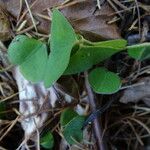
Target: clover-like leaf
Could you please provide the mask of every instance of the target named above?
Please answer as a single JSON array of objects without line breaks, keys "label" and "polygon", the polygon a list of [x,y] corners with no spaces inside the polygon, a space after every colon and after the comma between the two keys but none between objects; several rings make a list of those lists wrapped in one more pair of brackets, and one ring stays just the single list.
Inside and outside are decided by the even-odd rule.
[{"label": "clover-like leaf", "polygon": [[47,67],[45,74],[44,81],[45,86],[48,87],[50,86],[63,74],[69,63],[71,51],[72,47],[73,47],[77,40],[76,35],[72,27],[65,17],[56,9],[53,12],[52,18],[51,33],[50,46],[51,52],[48,60]]},{"label": "clover-like leaf", "polygon": [[[114,54],[121,51],[123,49],[119,48],[108,47],[98,46],[87,46],[81,45],[79,50],[73,55],[71,56],[69,64],[64,74],[66,75],[71,74],[79,73],[86,70],[90,68],[94,65],[99,63],[107,59],[113,55]],[[124,46],[125,48],[125,45]]]},{"label": "clover-like leaf", "polygon": [[146,59],[149,59],[150,57],[150,43],[141,43],[143,44],[138,44],[130,46],[127,47],[129,56],[130,56],[135,59],[142,61]]},{"label": "clover-like leaf", "polygon": [[89,75],[88,77],[89,81],[90,84],[93,89],[96,93],[105,94],[111,94],[116,92],[120,89],[121,85],[121,81],[118,75],[112,72],[111,72],[104,68],[97,68],[93,70],[92,70]]},{"label": "clover-like leaf", "polygon": [[68,123],[75,117],[78,115],[74,110],[70,108],[66,108],[61,114],[60,121],[61,127],[63,127]]},{"label": "clover-like leaf", "polygon": [[77,142],[81,142],[83,138],[83,133],[82,129],[84,121],[85,121],[85,117],[83,116],[79,116],[79,115],[75,117],[67,124],[66,125],[64,129],[63,134],[66,140],[69,144],[75,144]]},{"label": "clover-like leaf", "polygon": [[46,149],[50,149],[53,148],[54,144],[54,138],[51,132],[47,132],[44,136],[41,137],[40,141],[40,145]]},{"label": "clover-like leaf", "polygon": [[47,53],[47,48],[45,44],[40,41],[36,40],[37,39],[30,38],[24,35],[18,35],[20,36],[16,36],[12,42],[10,44],[8,50],[8,55],[10,62],[16,65],[19,65],[21,71],[25,78],[33,82],[37,82],[41,81],[44,75],[44,73],[47,61],[48,56]]}]

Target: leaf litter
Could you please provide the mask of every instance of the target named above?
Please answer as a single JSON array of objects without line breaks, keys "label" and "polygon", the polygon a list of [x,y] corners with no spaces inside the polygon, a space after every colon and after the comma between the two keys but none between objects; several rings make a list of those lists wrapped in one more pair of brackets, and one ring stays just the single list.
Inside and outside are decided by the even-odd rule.
[{"label": "leaf litter", "polygon": [[[128,2],[113,0],[109,0],[109,5],[106,1],[105,5],[102,5],[100,10],[96,10],[96,2],[88,1],[69,1],[64,4],[61,0],[53,1],[43,0],[45,1],[35,0],[27,1],[31,11],[29,15],[29,9],[26,8],[26,4],[15,0],[9,1],[0,0],[11,15],[12,20],[16,23],[9,22],[8,28],[10,29],[10,24],[15,35],[22,33],[26,34],[31,37],[37,37],[41,40],[44,40],[48,38],[49,28],[51,20],[51,10],[48,8],[58,7],[69,20],[77,32],[81,33],[85,37],[93,41],[108,39],[126,38],[127,34],[131,35],[135,33],[139,35],[139,32],[142,28],[142,22],[143,16],[140,16],[141,20],[137,19],[137,13],[135,9],[136,8],[140,9],[141,14],[144,15],[148,11],[146,3],[135,3],[134,1]],[[101,103],[101,105],[112,98],[116,100],[111,106],[101,117],[102,121],[101,122],[103,128],[103,141],[108,137],[108,149],[116,148],[120,148],[120,145],[124,145],[130,149],[140,149],[148,147],[148,143],[149,139],[149,128],[150,124],[149,119],[149,96],[148,92],[149,82],[148,72],[141,73],[140,76],[131,73],[138,72],[140,67],[144,67],[149,64],[149,60],[141,62],[135,61],[122,52],[122,53],[116,55],[109,59],[105,65],[111,70],[119,72],[123,79],[124,83],[129,84],[130,88],[124,90],[113,95],[107,96],[97,96],[94,94],[97,103]],[[32,135],[38,149],[39,145],[39,133],[49,129],[55,133],[59,139],[62,137],[61,131],[57,117],[62,111],[64,107],[74,107],[78,104],[86,110],[86,114],[90,113],[86,90],[83,85],[83,74],[77,76],[73,76],[73,79],[78,86],[76,93],[78,93],[78,98],[74,98],[74,96],[68,97],[68,93],[61,89],[60,86],[55,85],[50,92],[42,88],[42,85],[32,85],[23,79],[20,88],[16,84],[12,77],[10,70],[1,73],[2,86],[1,91],[2,95],[1,100],[7,99],[8,105],[12,107],[10,114],[14,118],[6,118],[9,120],[2,120],[2,125],[4,124],[12,123],[9,130],[5,130],[1,133],[7,131],[6,138],[3,139],[0,145],[9,149],[9,145],[5,144],[9,135],[9,131],[16,131],[18,135],[23,138],[23,132],[18,122],[17,127],[19,126],[19,132],[16,128],[11,129],[16,122],[15,118],[22,112],[24,113],[25,109],[19,112],[17,108],[19,103],[17,93],[19,88],[19,97],[23,95],[29,102],[25,102],[28,106],[25,104],[29,111],[25,116],[22,126],[26,131],[25,125],[31,118],[35,133]],[[96,149],[97,144],[91,131],[89,131],[87,135],[88,139],[82,143],[76,143],[76,149]],[[27,88],[26,95],[23,94],[21,87],[25,81],[26,82],[25,87]],[[47,98],[51,98],[49,105],[51,106],[47,110],[47,104],[43,105]],[[56,146],[56,149],[67,146],[67,142],[62,142],[60,146]],[[136,104],[130,103],[125,105],[117,102],[120,98],[120,102],[136,102]],[[35,122],[45,130],[37,130]],[[14,145],[15,149],[22,141],[18,140]],[[28,145],[25,140],[22,145],[28,149]],[[45,119],[44,114],[48,115],[47,121],[43,124]],[[137,86],[132,86],[130,80],[137,84]],[[10,39],[10,34],[5,38],[4,40]],[[62,86],[68,87],[67,82]],[[20,73],[16,79],[19,81]],[[34,90],[33,94],[28,88]],[[32,103],[29,96],[34,99]],[[17,134],[13,132],[13,138]],[[66,102],[67,98],[72,99]],[[34,30],[36,24],[37,31]],[[20,32],[16,31],[19,27]],[[9,67],[7,66],[2,66],[2,68]],[[126,10],[128,6],[130,11]],[[32,12],[33,18],[30,17]],[[139,28],[139,24],[141,24],[141,28]],[[121,71],[117,69],[121,67]],[[34,111],[35,108],[39,111]],[[41,121],[38,123],[40,117]],[[30,109],[29,106],[33,106]],[[12,142],[12,136],[10,141]],[[74,144],[70,149],[74,147]],[[1,127],[4,129],[5,126]]]}]

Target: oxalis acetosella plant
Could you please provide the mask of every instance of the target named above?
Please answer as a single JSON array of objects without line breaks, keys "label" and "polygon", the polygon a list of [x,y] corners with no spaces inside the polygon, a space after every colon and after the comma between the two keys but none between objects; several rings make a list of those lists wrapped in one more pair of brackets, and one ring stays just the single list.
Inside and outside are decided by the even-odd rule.
[{"label": "oxalis acetosella plant", "polygon": [[[14,38],[10,44],[8,50],[8,56],[11,63],[15,65],[19,66],[20,71],[25,78],[33,83],[43,82],[47,88],[52,86],[61,76],[66,75],[78,74],[79,73],[90,70],[88,76],[88,81],[94,92],[101,94],[112,94],[118,91],[121,87],[121,80],[119,76],[115,73],[110,71],[104,67],[99,67],[92,69],[93,65],[99,64],[109,58],[113,55],[124,50],[126,50],[131,57],[140,61],[150,58],[150,43],[145,43],[129,46],[127,46],[127,41],[123,39],[112,40],[99,42],[92,42],[85,39],[80,35],[76,34],[74,30],[70,24],[64,16],[55,8],[52,15],[51,34],[49,40],[50,42],[45,43],[33,38],[23,35],[19,35]],[[85,122],[85,116],[78,115],[75,111],[70,108],[66,108],[61,114],[60,119],[60,125],[64,136],[66,140],[69,144],[73,144],[79,142],[83,139],[83,133],[82,128],[88,119]],[[48,149],[52,148],[54,144],[54,139],[52,134],[49,132],[41,138],[40,145]]]},{"label": "oxalis acetosella plant", "polygon": [[[49,43],[45,43],[33,38],[23,35],[19,35],[14,38],[10,44],[8,50],[8,54],[10,62],[15,65],[19,66],[21,72],[26,79],[34,83],[43,82],[45,87],[49,87],[53,85],[62,75],[68,75],[80,73],[90,69],[95,65],[107,59],[113,55],[123,50],[127,50],[129,55],[134,58],[140,60],[144,60],[150,57],[150,43],[145,43],[131,46],[127,46],[127,41],[123,39],[112,40],[99,42],[92,42],[85,39],[80,35],[77,35],[72,27],[65,17],[55,8],[52,15],[51,35],[49,41]],[[121,86],[121,81],[118,75],[110,71],[103,67],[99,67],[90,71],[88,76],[89,82],[91,86],[96,93],[105,94],[111,94],[118,91]],[[46,48],[50,46],[50,50]]]}]

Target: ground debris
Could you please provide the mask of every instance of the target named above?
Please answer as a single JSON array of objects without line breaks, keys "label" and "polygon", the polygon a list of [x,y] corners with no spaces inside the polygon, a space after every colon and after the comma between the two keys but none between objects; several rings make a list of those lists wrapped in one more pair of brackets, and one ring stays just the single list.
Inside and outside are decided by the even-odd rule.
[{"label": "ground debris", "polygon": [[[114,15],[112,15],[114,12],[112,8],[107,4],[103,5],[100,9],[96,10],[96,4],[94,1],[88,0],[68,1],[68,3],[63,3],[62,0],[54,0],[50,1],[44,0],[35,0],[37,1],[30,0],[32,1],[28,1],[35,23],[39,23],[36,26],[39,33],[49,34],[50,25],[51,21],[51,8],[58,8],[70,21],[70,22],[76,30],[76,31],[80,33],[86,37],[93,40],[97,39],[112,39],[121,38],[119,29],[118,28],[115,22],[110,24],[108,22],[112,20],[113,20]],[[9,13],[13,16],[18,19],[17,22],[17,29],[23,22],[23,21],[27,20],[28,26],[27,28],[32,26],[33,25],[33,21],[26,7],[25,3],[23,3],[21,8],[21,3],[19,4],[18,0],[8,0],[6,1],[0,0],[0,2],[3,1]]]},{"label": "ground debris", "polygon": [[2,9],[2,6],[0,6],[0,39],[1,41],[5,41],[9,39],[11,35],[10,33],[11,27],[10,29],[10,24],[8,16],[4,7]]},{"label": "ground debris", "polygon": [[136,86],[131,87],[125,90],[123,95],[120,99],[120,102],[125,103],[133,102],[136,103],[140,101],[141,100],[149,106],[150,106],[150,77],[147,77],[143,78],[138,81],[138,85]]}]

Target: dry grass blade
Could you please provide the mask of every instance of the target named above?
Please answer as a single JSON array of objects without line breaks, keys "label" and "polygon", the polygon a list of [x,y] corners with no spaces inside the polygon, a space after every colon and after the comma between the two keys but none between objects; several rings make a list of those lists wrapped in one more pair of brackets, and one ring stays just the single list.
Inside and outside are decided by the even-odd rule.
[{"label": "dry grass blade", "polygon": [[137,123],[141,126],[150,134],[150,130],[149,127],[146,127],[148,126],[144,124],[144,123],[137,119],[130,117],[127,118]]},{"label": "dry grass blade", "polygon": [[34,118],[34,123],[36,127],[36,136],[37,134],[36,139],[37,139],[36,144],[36,149],[39,150],[40,150],[40,135],[36,122]]},{"label": "dry grass blade", "polygon": [[139,35],[141,35],[141,17],[139,7],[137,0],[134,0],[136,5],[138,17],[138,21],[139,31]]},{"label": "dry grass blade", "polygon": [[131,10],[135,9],[135,6],[127,8],[126,9],[117,11],[109,15],[109,16],[113,16],[120,13],[127,12]]},{"label": "dry grass blade", "polygon": [[51,21],[53,20],[49,17],[51,16],[47,16],[39,13],[34,14],[37,15],[37,16],[49,21]]},{"label": "dry grass blade", "polygon": [[[28,12],[28,10],[26,10],[20,17],[17,23],[17,26],[21,23]],[[30,6],[30,10],[37,2],[37,0],[35,0]]]},{"label": "dry grass blade", "polygon": [[142,110],[148,112],[150,112],[150,108],[146,107],[137,106],[133,106],[134,109],[137,109]]},{"label": "dry grass blade", "polygon": [[118,14],[120,17],[121,18],[123,19],[123,17],[121,13],[120,13],[118,9],[113,3],[111,0],[107,0],[108,2],[111,6]]},{"label": "dry grass blade", "polygon": [[24,20],[16,30],[16,32],[18,32],[22,30],[25,26],[27,22],[27,20]]},{"label": "dry grass blade", "polygon": [[114,4],[115,3],[121,8],[125,10],[127,9],[127,7],[121,3],[121,2],[117,0],[113,0]]},{"label": "dry grass blade", "polygon": [[31,10],[27,1],[28,0],[25,0],[26,5],[31,18],[33,24],[36,31],[37,33],[38,31],[36,25],[36,23],[31,11]]},{"label": "dry grass blade", "polygon": [[8,68],[0,69],[0,73],[10,70],[13,66],[14,65],[9,65],[11,66],[6,67]]},{"label": "dry grass blade", "polygon": [[127,122],[133,131],[139,143],[143,146],[144,144],[140,137],[140,134],[139,136],[135,129],[132,123],[128,120]]},{"label": "dry grass blade", "polygon": [[9,100],[19,94],[19,92],[18,92],[14,94],[9,96],[10,97],[3,98],[5,99],[0,100],[0,104],[1,103],[5,101]]},{"label": "dry grass blade", "polygon": [[6,129],[7,131],[7,127],[8,129],[11,124],[11,122],[6,123],[6,126],[2,128],[4,129],[1,129],[0,134],[1,135],[3,135],[3,131],[4,133]]},{"label": "dry grass blade", "polygon": [[7,48],[6,47],[2,41],[0,41],[0,57],[2,57],[2,51],[7,52]]},{"label": "dry grass blade", "polygon": [[21,14],[22,9],[23,5],[23,0],[20,0],[20,4],[19,13],[17,17],[17,21],[18,20]]},{"label": "dry grass blade", "polygon": [[32,33],[37,36],[43,38],[38,40],[43,41],[41,40],[46,38],[47,40],[49,37],[49,35],[45,34],[43,34],[32,31],[31,33]]},{"label": "dry grass blade", "polygon": [[8,150],[4,148],[0,146],[0,150]]},{"label": "dry grass blade", "polygon": [[63,8],[71,6],[82,2],[85,2],[85,0],[77,0],[79,1],[74,1],[66,3],[63,3],[55,8],[59,9],[63,9]]},{"label": "dry grass blade", "polygon": [[15,125],[18,121],[19,117],[20,116],[16,117],[17,118],[13,121],[12,122],[12,123],[8,129],[6,131],[0,138],[0,141],[4,138]]},{"label": "dry grass blade", "polygon": [[137,24],[138,20],[137,18],[132,24],[130,28],[129,27],[129,31],[136,29],[136,26],[135,25]]},{"label": "dry grass blade", "polygon": [[[28,32],[32,30],[34,27],[34,25],[32,25],[28,27],[21,31],[15,33],[17,34],[20,35],[18,34],[23,34]],[[35,24],[38,25],[40,23],[38,22]],[[37,31],[37,33],[38,33],[38,32]]]}]

